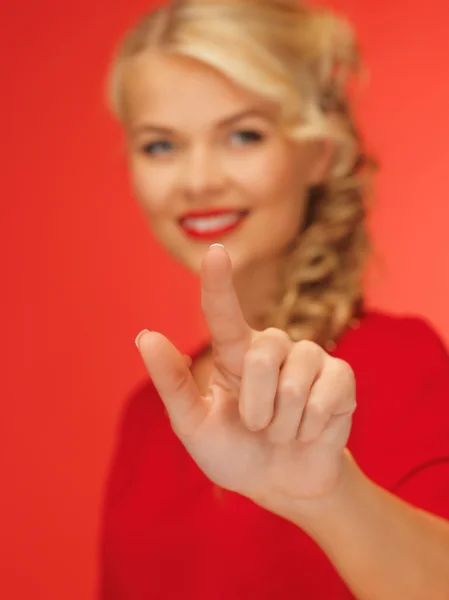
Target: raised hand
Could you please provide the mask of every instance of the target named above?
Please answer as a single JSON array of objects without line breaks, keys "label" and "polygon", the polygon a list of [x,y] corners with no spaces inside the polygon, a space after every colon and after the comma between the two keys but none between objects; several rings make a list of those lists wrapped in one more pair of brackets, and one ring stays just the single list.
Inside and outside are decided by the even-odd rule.
[{"label": "raised hand", "polygon": [[284,331],[272,328],[260,332],[252,330],[245,321],[232,282],[232,265],[226,250],[220,246],[212,246],[203,260],[201,275],[202,289],[202,305],[212,338],[213,366],[206,396],[201,396],[184,357],[167,338],[156,332],[145,332],[139,336],[138,346],[145,364],[167,410],[173,429],[197,464],[215,484],[263,503],[269,503],[269,498],[283,496],[302,500],[322,497],[336,486],[343,464],[344,453],[356,404],[354,375],[348,364],[329,355],[317,345],[309,341],[293,342]]}]

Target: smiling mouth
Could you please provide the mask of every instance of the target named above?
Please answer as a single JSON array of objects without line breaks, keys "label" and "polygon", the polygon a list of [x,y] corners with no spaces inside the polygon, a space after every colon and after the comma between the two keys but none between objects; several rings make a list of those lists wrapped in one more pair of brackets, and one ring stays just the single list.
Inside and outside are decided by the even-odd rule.
[{"label": "smiling mouth", "polygon": [[247,216],[249,211],[216,211],[214,212],[191,214],[184,216],[179,222],[182,229],[189,237],[208,240],[217,238],[229,233],[237,228]]}]

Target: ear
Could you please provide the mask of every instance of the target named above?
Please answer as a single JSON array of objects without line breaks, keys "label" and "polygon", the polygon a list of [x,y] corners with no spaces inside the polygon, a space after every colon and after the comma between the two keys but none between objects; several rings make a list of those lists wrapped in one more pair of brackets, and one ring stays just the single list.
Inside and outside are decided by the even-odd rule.
[{"label": "ear", "polygon": [[310,156],[311,158],[308,179],[308,183],[310,186],[314,186],[322,184],[330,177],[335,159],[337,150],[335,141],[329,138],[323,138],[321,139],[312,141],[310,148]]}]

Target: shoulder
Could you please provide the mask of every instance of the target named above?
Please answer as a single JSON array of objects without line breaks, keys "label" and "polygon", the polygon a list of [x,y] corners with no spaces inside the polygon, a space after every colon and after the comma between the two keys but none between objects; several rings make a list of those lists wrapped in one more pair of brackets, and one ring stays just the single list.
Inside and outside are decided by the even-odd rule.
[{"label": "shoulder", "polygon": [[440,335],[429,321],[421,316],[409,315],[394,315],[386,313],[370,311],[365,314],[355,329],[348,330],[342,339],[337,350],[337,354],[347,355],[349,360],[359,362],[367,360],[371,363],[380,363],[389,364],[397,370],[403,365],[413,363],[421,372],[449,366],[449,358],[447,349]]},{"label": "shoulder", "polygon": [[414,316],[395,316],[378,313],[370,313],[362,320],[359,328],[349,332],[342,341],[338,354],[352,365],[356,376],[358,406],[355,413],[351,438],[352,446],[366,472],[383,485],[389,487],[407,472],[427,462],[449,456],[449,358],[447,350],[440,336],[425,318]]},{"label": "shoulder", "polygon": [[[388,400],[391,411],[406,401],[409,408],[415,402],[421,402],[423,398],[423,389],[426,393],[431,389],[444,388],[449,385],[449,355],[442,338],[432,325],[423,317],[408,315],[393,315],[377,312],[369,312],[362,318],[358,328],[348,331],[343,338],[335,354],[350,363],[358,377],[361,391],[367,396],[371,394],[370,390],[377,392],[376,406],[381,406]],[[435,396],[435,401],[446,401],[444,394],[439,398]],[[390,398],[394,393],[395,397],[394,403]]]}]

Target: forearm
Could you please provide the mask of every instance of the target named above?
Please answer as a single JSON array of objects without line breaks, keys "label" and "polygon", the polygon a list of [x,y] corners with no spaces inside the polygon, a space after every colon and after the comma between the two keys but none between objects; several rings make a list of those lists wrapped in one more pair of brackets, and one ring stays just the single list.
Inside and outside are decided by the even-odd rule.
[{"label": "forearm", "polygon": [[359,600],[447,600],[449,596],[449,523],[430,514],[413,507],[376,485],[366,477],[352,460],[348,459],[340,484],[331,496],[318,502],[300,503],[287,501],[277,512],[306,531],[324,551],[348,586]]}]

